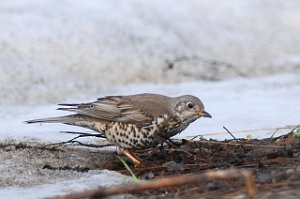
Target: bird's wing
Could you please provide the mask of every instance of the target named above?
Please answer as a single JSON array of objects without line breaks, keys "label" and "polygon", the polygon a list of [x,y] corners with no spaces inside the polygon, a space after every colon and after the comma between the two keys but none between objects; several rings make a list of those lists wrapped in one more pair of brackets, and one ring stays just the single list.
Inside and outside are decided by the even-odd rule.
[{"label": "bird's wing", "polygon": [[112,121],[130,123],[135,124],[139,126],[146,126],[151,125],[154,118],[165,113],[165,107],[154,100],[146,96],[129,97],[123,96],[108,96],[110,97],[101,98],[96,101],[91,103],[81,104],[59,104],[66,106],[71,106],[66,108],[60,108],[57,110],[62,110],[75,112],[79,114],[93,117],[105,120]]}]

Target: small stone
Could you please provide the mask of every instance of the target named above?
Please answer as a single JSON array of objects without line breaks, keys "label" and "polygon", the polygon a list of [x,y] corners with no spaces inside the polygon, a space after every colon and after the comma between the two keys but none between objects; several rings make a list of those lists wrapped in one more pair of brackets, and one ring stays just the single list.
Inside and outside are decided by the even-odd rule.
[{"label": "small stone", "polygon": [[168,171],[184,171],[185,169],[183,164],[181,163],[177,163],[174,161],[170,161],[165,163],[162,165],[166,167]]},{"label": "small stone", "polygon": [[286,174],[291,174],[295,172],[295,169],[287,169],[286,172]]},{"label": "small stone", "polygon": [[155,176],[153,172],[148,172],[147,177],[149,179],[153,179]]}]

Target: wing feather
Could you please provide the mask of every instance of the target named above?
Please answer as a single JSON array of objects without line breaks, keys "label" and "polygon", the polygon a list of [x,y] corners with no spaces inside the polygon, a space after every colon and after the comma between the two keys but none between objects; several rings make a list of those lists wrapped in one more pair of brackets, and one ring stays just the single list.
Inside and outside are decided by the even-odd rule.
[{"label": "wing feather", "polygon": [[78,114],[84,115],[101,119],[106,120],[120,122],[132,123],[141,126],[146,126],[151,125],[154,117],[155,116],[148,113],[150,112],[144,112],[141,108],[135,107],[135,103],[140,100],[137,99],[133,100],[131,98],[118,96],[111,96],[104,98],[100,98],[96,101],[91,103],[79,104],[75,104],[72,106],[71,104],[64,104],[64,106],[71,106],[73,107],[65,107],[57,109],[60,110],[75,112]]}]

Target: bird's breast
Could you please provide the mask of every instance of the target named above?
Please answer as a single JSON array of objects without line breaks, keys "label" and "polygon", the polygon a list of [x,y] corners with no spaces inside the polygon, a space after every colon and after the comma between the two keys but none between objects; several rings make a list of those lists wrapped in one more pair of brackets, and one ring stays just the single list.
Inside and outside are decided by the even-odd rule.
[{"label": "bird's breast", "polygon": [[156,146],[158,144],[162,141],[160,138],[164,138],[166,139],[171,137],[176,134],[181,132],[180,124],[175,119],[171,118],[167,115],[163,115],[154,119],[151,125],[145,126],[139,126],[135,124],[126,123],[118,122],[110,122],[104,125],[99,125],[99,131],[103,132],[109,141],[113,143],[122,148],[137,149],[143,149]]}]

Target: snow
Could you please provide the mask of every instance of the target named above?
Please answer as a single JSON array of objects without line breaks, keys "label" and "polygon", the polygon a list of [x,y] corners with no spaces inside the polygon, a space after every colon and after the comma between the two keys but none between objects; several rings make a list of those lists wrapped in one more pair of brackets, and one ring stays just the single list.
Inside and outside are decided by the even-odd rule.
[{"label": "snow", "polygon": [[[189,1],[173,0],[154,1],[140,0],[105,0],[73,1],[63,0],[59,1],[47,0],[40,1],[36,0],[25,1],[17,0],[0,0],[0,78],[1,92],[5,97],[0,99],[0,103],[10,104],[19,103],[52,103],[65,100],[71,95],[82,93],[89,95],[101,94],[107,86],[134,83],[173,83],[206,79],[218,79],[225,80],[232,77],[266,75],[277,73],[300,71],[299,60],[291,61],[291,57],[300,57],[300,11],[300,2],[291,0],[271,1],[236,0],[212,2],[208,0],[193,0]],[[167,63],[182,57],[187,57],[183,61],[174,64],[173,69],[169,68]],[[205,60],[211,60],[215,63],[221,62],[226,64],[208,64]],[[191,59],[196,56],[198,60]]]},{"label": "snow", "polygon": [[22,199],[43,198],[48,198],[74,192],[75,191],[82,191],[86,190],[95,189],[101,186],[107,186],[108,181],[110,185],[119,185],[123,183],[133,183],[133,181],[130,177],[126,177],[116,172],[104,170],[102,171],[95,171],[89,172],[80,178],[79,179],[62,181],[50,184],[45,184],[32,187],[9,187],[0,189],[1,198],[17,199],[22,198]]},{"label": "snow", "polygon": [[[175,84],[159,85],[133,85],[111,88],[111,90],[101,93],[97,96],[90,96],[84,100],[82,96],[77,99],[68,99],[67,102],[87,102],[108,95],[125,95],[146,92],[164,94],[170,96],[177,96],[185,94],[191,94],[200,98],[203,102],[207,110],[213,117],[213,119],[202,118],[191,124],[189,128],[175,137],[180,138],[202,134],[207,134],[215,132],[225,132],[221,135],[205,136],[207,138],[219,138],[217,139],[232,138],[223,130],[223,126],[227,127],[232,132],[246,129],[269,128],[273,128],[288,125],[295,125],[300,124],[300,107],[298,104],[300,100],[300,80],[297,75],[288,74],[262,78],[238,79],[219,82],[211,82],[205,81]],[[6,106],[2,107],[2,119],[0,122],[1,129],[0,136],[2,140],[7,138],[16,139],[32,138],[39,139],[44,142],[54,142],[65,141],[72,138],[74,135],[60,133],[60,131],[74,131],[87,130],[65,125],[55,124],[26,124],[22,121],[39,118],[63,115],[67,113],[56,110],[57,106],[53,105],[35,106],[28,106]],[[261,138],[269,136],[269,134],[260,134],[260,132],[251,132],[252,136]],[[241,134],[240,137],[246,137],[248,134]]]}]

